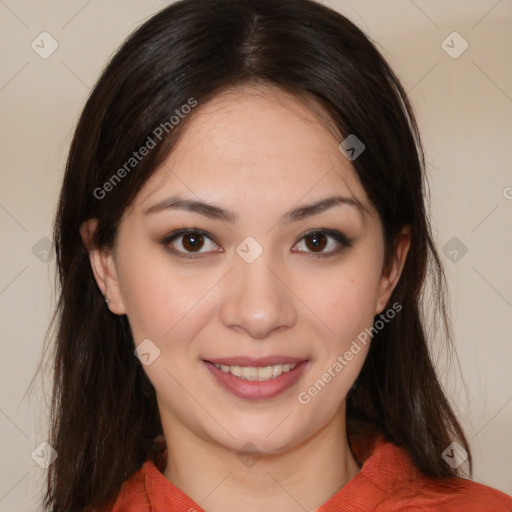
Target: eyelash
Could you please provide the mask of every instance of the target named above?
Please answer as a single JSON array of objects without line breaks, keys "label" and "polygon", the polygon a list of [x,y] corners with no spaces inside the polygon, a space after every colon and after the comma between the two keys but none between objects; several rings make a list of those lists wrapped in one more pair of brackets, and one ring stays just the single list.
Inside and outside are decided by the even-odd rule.
[{"label": "eyelash", "polygon": [[[303,235],[295,242],[294,246],[303,240],[315,234],[320,235],[324,235],[333,239],[339,244],[338,248],[327,253],[318,253],[303,251],[292,251],[306,254],[307,257],[320,258],[325,258],[334,256],[347,249],[353,246],[353,239],[351,239],[339,231],[330,229],[317,229],[309,231]],[[188,228],[175,231],[165,236],[161,242],[165,250],[173,255],[187,259],[196,259],[200,258],[209,251],[202,253],[191,253],[183,252],[174,248],[171,243],[183,236],[191,234],[196,234],[207,238],[218,245],[214,238],[208,233],[200,229],[192,229]]]}]

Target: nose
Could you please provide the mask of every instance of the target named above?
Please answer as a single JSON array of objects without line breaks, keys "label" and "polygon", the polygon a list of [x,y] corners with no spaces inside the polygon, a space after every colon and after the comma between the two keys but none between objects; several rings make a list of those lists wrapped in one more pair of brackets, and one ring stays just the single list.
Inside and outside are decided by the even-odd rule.
[{"label": "nose", "polygon": [[281,331],[291,327],[297,322],[297,312],[294,302],[295,296],[286,284],[286,278],[283,269],[269,261],[264,251],[254,262],[248,263],[237,256],[234,269],[228,274],[224,288],[225,292],[220,313],[223,324],[232,329],[246,333],[255,339],[263,339],[267,337],[273,332]]}]

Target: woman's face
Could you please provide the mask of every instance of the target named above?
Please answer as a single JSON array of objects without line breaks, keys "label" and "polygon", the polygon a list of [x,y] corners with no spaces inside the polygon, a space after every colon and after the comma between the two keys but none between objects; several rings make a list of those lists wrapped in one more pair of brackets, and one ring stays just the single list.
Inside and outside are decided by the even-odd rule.
[{"label": "woman's face", "polygon": [[384,250],[380,219],[372,208],[352,166],[338,147],[340,143],[302,101],[279,90],[244,88],[224,93],[197,110],[172,153],[146,184],[120,222],[114,254],[96,252],[93,261],[99,285],[111,300],[109,307],[114,313],[127,315],[145,370],[156,390],[162,420],[168,429],[182,429],[235,451],[251,441],[261,452],[279,453],[307,439],[344,413],[345,396],[357,377],[366,356],[370,339],[365,330],[373,325],[374,315],[381,313],[397,281],[408,245],[403,241],[390,271],[383,272]]}]

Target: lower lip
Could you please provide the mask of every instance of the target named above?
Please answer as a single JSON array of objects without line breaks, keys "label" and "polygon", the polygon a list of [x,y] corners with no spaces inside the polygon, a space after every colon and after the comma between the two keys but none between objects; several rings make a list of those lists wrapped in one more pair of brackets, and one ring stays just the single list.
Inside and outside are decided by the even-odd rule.
[{"label": "lower lip", "polygon": [[277,396],[285,391],[296,383],[309,361],[303,361],[296,365],[294,369],[284,373],[273,379],[266,381],[250,381],[239,378],[230,373],[227,373],[218,368],[212,363],[203,360],[206,366],[216,379],[218,383],[228,391],[240,398],[257,400],[262,399],[269,399]]}]

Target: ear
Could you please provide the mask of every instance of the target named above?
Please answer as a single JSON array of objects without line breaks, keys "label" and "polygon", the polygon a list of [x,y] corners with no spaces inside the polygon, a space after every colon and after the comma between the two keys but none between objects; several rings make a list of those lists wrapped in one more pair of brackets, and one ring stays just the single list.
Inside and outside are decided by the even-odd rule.
[{"label": "ear", "polygon": [[410,246],[410,226],[405,226],[395,237],[393,252],[387,265],[384,266],[379,286],[379,293],[375,315],[381,313],[386,306],[400,278]]},{"label": "ear", "polygon": [[85,246],[89,252],[89,258],[92,270],[96,281],[103,295],[107,297],[110,301],[107,305],[112,312],[119,315],[127,314],[120,290],[117,274],[116,262],[112,250],[93,246],[92,241],[92,237],[97,226],[97,219],[89,219],[81,224],[80,229],[80,235]]}]

